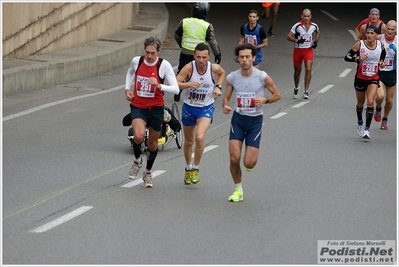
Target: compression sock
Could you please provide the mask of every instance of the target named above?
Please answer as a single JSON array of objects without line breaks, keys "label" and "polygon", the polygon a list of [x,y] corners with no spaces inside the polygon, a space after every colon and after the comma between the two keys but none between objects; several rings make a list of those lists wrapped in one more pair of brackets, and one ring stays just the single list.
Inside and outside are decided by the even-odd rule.
[{"label": "compression sock", "polygon": [[374,107],[367,107],[366,120],[366,128],[369,128],[371,124],[373,118],[374,112]]},{"label": "compression sock", "polygon": [[135,143],[133,138],[133,147],[135,158],[140,158],[141,156],[141,142],[140,144],[136,144],[136,141]]},{"label": "compression sock", "polygon": [[157,156],[158,148],[156,150],[152,152],[148,150],[147,151],[147,162],[146,169],[151,170],[155,160],[156,156]]},{"label": "compression sock", "polygon": [[358,121],[362,121],[362,117],[363,107],[360,107],[356,106],[356,110]]}]

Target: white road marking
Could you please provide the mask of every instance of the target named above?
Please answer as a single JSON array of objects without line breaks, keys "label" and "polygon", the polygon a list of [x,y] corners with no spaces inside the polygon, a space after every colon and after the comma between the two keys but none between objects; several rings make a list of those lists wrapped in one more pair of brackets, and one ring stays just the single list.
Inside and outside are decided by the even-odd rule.
[{"label": "white road marking", "polygon": [[333,87],[335,85],[328,85],[326,86],[317,92],[320,93],[324,93]]},{"label": "white road marking", "polygon": [[357,36],[354,30],[350,29],[348,29],[348,32],[351,34],[355,41],[357,40]]},{"label": "white road marking", "polygon": [[[143,183],[143,181],[140,176],[139,178],[120,187],[129,188],[130,188],[142,183]],[[153,178],[154,178],[166,172],[166,170],[155,170],[157,171],[152,171],[152,174]]]},{"label": "white road marking", "polygon": [[[130,188],[142,183],[143,183],[142,179],[138,178],[138,179],[125,184],[120,187],[129,188]],[[166,170],[155,170],[157,171],[153,171],[152,174],[153,178],[162,174],[166,172]],[[211,145],[204,148],[204,152],[202,153],[205,153],[218,147],[218,145]],[[192,157],[194,157],[194,153],[192,153]]]},{"label": "white road marking", "polygon": [[[209,146],[204,148],[204,152],[202,153],[205,153],[216,148],[217,147],[219,146],[217,145],[211,145]],[[194,158],[194,151],[192,154],[192,158]]]},{"label": "white road marking", "polygon": [[38,233],[42,233],[47,231],[68,221],[84,213],[93,208],[92,206],[83,206],[59,218],[54,220],[35,229],[30,232]]},{"label": "white road marking", "polygon": [[338,21],[338,19],[326,11],[322,10],[320,11],[332,19],[336,21]]},{"label": "white road marking", "polygon": [[25,115],[53,106],[61,104],[68,102],[93,96],[111,92],[123,89],[125,85],[119,85],[119,86],[111,88],[107,90],[100,91],[95,93],[89,94],[84,95],[70,98],[57,101],[49,103],[33,108],[17,113],[7,116],[3,117],[3,122],[12,119]]},{"label": "white road marking", "polygon": [[298,108],[309,103],[309,101],[305,101],[301,102],[291,107],[295,108]]},{"label": "white road marking", "polygon": [[350,73],[352,69],[346,69],[346,70],[342,72],[339,76],[340,77],[345,77]]},{"label": "white road marking", "polygon": [[287,112],[281,112],[277,114],[269,118],[272,119],[277,119],[287,114]]}]

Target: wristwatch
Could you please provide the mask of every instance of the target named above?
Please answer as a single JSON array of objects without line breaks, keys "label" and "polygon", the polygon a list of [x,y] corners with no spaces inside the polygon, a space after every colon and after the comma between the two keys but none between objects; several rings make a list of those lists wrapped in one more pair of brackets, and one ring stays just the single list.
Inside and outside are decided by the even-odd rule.
[{"label": "wristwatch", "polygon": [[222,85],[218,84],[216,84],[215,87],[218,87],[221,91],[222,89]]}]

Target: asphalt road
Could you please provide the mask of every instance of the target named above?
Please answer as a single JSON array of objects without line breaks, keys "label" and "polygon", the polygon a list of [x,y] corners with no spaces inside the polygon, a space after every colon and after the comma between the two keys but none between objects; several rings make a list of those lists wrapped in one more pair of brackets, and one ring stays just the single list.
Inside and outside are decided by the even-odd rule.
[{"label": "asphalt road", "polygon": [[[269,38],[269,46],[263,50],[264,58],[261,68],[271,76],[282,93],[282,100],[264,107],[264,127],[258,164],[252,173],[243,172],[244,202],[232,203],[226,200],[235,188],[229,172],[228,138],[230,115],[223,115],[220,97],[216,102],[215,117],[206,138],[206,150],[200,166],[201,184],[187,187],[183,182],[185,164],[182,150],[172,143],[159,152],[154,167],[154,189],[144,189],[140,180],[136,184],[127,179],[134,153],[127,138],[127,130],[120,122],[129,109],[123,90],[127,66],[96,77],[3,99],[3,241],[2,264],[260,264],[317,264],[317,240],[397,240],[397,100],[389,117],[389,130],[381,131],[378,122],[372,121],[370,141],[361,140],[356,131],[355,94],[353,86],[355,64],[343,61],[343,57],[355,42],[351,32],[374,5],[337,3],[321,4],[281,3],[274,32],[275,38]],[[315,22],[320,25],[321,35],[314,61],[309,101],[292,98],[293,78],[292,55],[293,44],[285,39],[292,25],[299,20],[303,8],[310,8]],[[239,27],[246,21],[249,9],[260,9],[260,3],[238,4],[211,4],[209,19],[213,23],[222,52],[222,67],[229,73],[239,67],[233,58],[233,51],[239,40]],[[180,19],[190,15],[189,5],[167,3],[170,14],[170,39],[165,42],[162,56],[177,66],[179,52],[171,34]],[[396,18],[396,4],[377,4],[385,21]],[[172,106],[174,95],[166,94],[166,105]],[[270,20],[259,20],[267,30]]]}]

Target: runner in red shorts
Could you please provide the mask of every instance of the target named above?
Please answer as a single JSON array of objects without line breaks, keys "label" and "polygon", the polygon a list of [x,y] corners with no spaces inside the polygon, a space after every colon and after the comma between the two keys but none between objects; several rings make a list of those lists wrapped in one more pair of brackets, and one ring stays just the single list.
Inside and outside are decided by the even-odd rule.
[{"label": "runner in red shorts", "polygon": [[303,99],[308,99],[309,95],[309,87],[311,78],[311,74],[313,59],[313,51],[317,46],[318,41],[320,37],[320,30],[317,24],[311,21],[311,11],[308,9],[304,9],[301,16],[301,20],[293,25],[293,26],[287,35],[287,40],[295,43],[293,55],[294,73],[294,90],[293,97],[294,99],[298,98],[299,82],[301,73],[302,65],[303,61],[305,65],[305,73],[304,90]]}]

